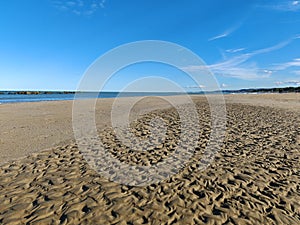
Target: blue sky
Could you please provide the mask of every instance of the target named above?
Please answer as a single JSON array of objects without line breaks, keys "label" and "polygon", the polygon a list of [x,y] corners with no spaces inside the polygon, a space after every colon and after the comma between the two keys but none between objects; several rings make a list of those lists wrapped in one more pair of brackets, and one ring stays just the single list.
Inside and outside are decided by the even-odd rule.
[{"label": "blue sky", "polygon": [[[85,71],[92,62],[107,51],[120,45],[135,41],[146,40],[162,40],[176,43],[190,49],[201,57],[216,77],[222,89],[233,89],[263,87],[300,86],[300,1],[285,1],[281,0],[269,1],[214,0],[210,1],[189,0],[185,1],[149,0],[71,0],[67,1],[57,0],[2,0],[0,4],[0,90],[75,90]],[[106,85],[106,90],[119,90],[136,79],[153,75],[165,77],[172,80],[188,90],[198,90],[188,78],[180,71],[169,66],[156,63],[146,63],[139,65],[133,65],[118,72]],[[191,64],[188,69],[192,71],[200,68]]]}]

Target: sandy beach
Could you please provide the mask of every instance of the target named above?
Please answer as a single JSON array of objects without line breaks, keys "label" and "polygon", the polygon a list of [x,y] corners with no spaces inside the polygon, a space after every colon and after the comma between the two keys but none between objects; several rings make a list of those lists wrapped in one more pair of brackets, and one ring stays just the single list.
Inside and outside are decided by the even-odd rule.
[{"label": "sandy beach", "polygon": [[[6,104],[0,105],[0,203],[0,224],[300,224],[300,94],[264,94],[248,95],[226,95],[227,124],[224,141],[211,164],[203,171],[197,170],[209,138],[210,128],[210,109],[204,96],[192,96],[199,116],[200,126],[196,152],[183,169],[159,183],[141,187],[128,186],[111,181],[101,175],[91,168],[82,155],[74,139],[72,124],[72,101],[66,101]],[[98,99],[96,110],[96,124],[100,136],[113,156],[120,161],[140,165],[152,165],[172,155],[176,143],[179,119],[175,109],[167,102],[157,97],[149,97],[135,105],[131,112],[132,131],[138,138],[143,136],[143,130],[152,118],[160,115],[168,124],[171,143],[166,142],[154,151],[143,154],[137,154],[115,140],[110,118],[113,99]],[[122,107],[126,107],[128,99],[124,98],[120,107],[120,119],[122,116]],[[179,101],[181,96],[172,96]]]}]

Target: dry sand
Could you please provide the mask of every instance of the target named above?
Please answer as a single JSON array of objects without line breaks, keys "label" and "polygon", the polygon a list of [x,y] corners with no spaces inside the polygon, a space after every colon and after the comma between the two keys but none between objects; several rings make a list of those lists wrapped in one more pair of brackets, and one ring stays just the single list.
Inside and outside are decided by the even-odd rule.
[{"label": "dry sand", "polygon": [[[41,150],[63,145],[74,141],[74,138],[72,124],[72,111],[73,101],[51,101],[47,102],[20,103],[14,104],[4,104],[0,105],[0,130],[1,134],[0,139],[0,163],[13,159],[20,158]],[[111,125],[110,118],[111,114],[110,114],[114,99],[99,99],[97,103],[96,114],[97,112],[97,127],[100,129]],[[170,107],[170,104],[163,100],[154,97],[150,97],[140,102],[133,108],[132,112],[133,116],[137,114],[141,114],[153,109],[165,108]],[[129,97],[127,100],[125,97],[121,103],[121,107],[126,107]],[[122,109],[119,110],[121,113]]]},{"label": "dry sand", "polygon": [[[96,173],[85,161],[73,140],[71,118],[72,102],[52,102],[0,105],[1,137],[0,145],[2,165],[0,171],[0,223],[7,224],[300,224],[300,127],[299,94],[275,94],[271,95],[234,95],[226,96],[227,108],[227,127],[225,140],[220,151],[216,154],[215,159],[204,172],[197,169],[209,137],[210,129],[210,111],[203,96],[192,96],[199,112],[200,127],[196,153],[185,168],[178,173],[157,184],[149,185],[145,187],[132,187],[115,183]],[[113,143],[114,135],[110,127],[110,109],[113,99],[105,99],[97,106],[97,126],[100,134],[112,154],[123,162],[145,165],[152,165],[172,154],[176,143],[176,135],[178,128],[173,124],[170,128],[170,134],[175,140],[173,144],[165,143],[152,154],[136,154],[120,144]],[[170,105],[155,98],[148,98],[133,107],[132,130],[138,136],[142,135],[141,130],[154,115],[164,116],[169,124],[179,119],[174,109],[167,109]],[[148,112],[158,108],[163,108],[152,112]],[[24,157],[14,161],[10,159]],[[145,115],[137,117],[141,112]],[[126,98],[123,105],[126,107]],[[39,151],[46,148],[50,150]]]}]

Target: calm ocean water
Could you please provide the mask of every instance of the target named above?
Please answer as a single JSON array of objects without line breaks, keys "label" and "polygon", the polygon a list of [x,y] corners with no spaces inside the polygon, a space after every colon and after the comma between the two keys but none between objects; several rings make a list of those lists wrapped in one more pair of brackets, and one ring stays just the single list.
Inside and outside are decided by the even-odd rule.
[{"label": "calm ocean water", "polygon": [[[27,102],[53,101],[66,100],[73,100],[75,95],[76,94],[68,93],[64,93],[32,94],[17,94],[17,92],[0,92],[0,104],[10,103]],[[103,98],[128,97],[145,96],[158,96],[177,95],[181,93],[164,93],[130,92],[121,92],[123,93],[115,92],[101,92],[100,94],[90,93],[88,93],[80,94],[80,98],[96,98],[94,97]]]}]

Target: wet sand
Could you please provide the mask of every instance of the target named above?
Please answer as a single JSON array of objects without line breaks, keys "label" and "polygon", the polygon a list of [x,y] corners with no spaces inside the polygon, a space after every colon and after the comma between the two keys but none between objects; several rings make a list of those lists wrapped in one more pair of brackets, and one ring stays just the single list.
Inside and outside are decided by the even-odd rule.
[{"label": "wet sand", "polygon": [[[0,168],[0,223],[7,224],[158,224],[300,224],[300,127],[299,94],[274,94],[272,95],[235,95],[226,96],[227,120],[226,133],[224,142],[211,164],[203,171],[198,169],[209,138],[210,128],[210,110],[203,96],[193,96],[199,115],[200,126],[196,152],[184,168],[174,175],[158,183],[141,187],[127,186],[113,182],[95,172],[84,159],[73,138],[71,118],[72,102],[53,102],[0,105],[1,131],[1,140],[0,144],[2,164]],[[100,136],[113,156],[123,162],[139,165],[153,165],[173,154],[176,142],[179,121],[178,114],[164,101],[157,101],[157,98],[148,98],[134,107],[132,119],[132,131],[136,136],[141,137],[150,119],[158,115],[162,116],[170,129],[171,143],[166,142],[147,154],[137,154],[124,146],[116,142],[113,131],[110,127],[110,109],[113,99],[107,99],[95,110],[99,115],[96,120]]]}]

